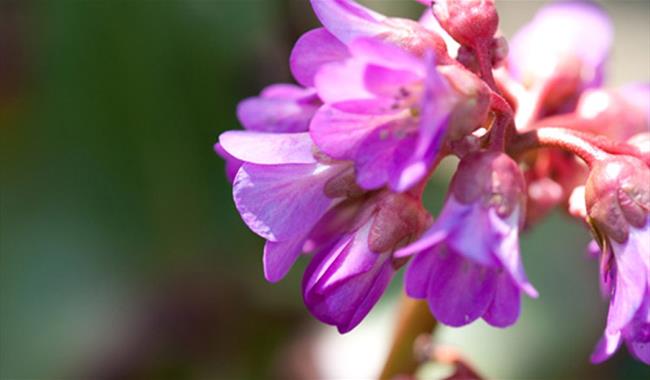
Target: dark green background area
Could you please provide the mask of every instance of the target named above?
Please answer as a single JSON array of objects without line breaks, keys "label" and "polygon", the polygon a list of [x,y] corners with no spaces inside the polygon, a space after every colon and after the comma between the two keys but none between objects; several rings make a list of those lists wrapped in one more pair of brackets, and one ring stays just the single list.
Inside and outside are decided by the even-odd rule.
[{"label": "dark green background area", "polygon": [[[90,1],[0,1],[0,379],[55,379],[107,378],[161,379],[230,378],[234,379],[287,378],[292,368],[310,360],[295,346],[319,327],[302,306],[300,281],[305,259],[280,284],[266,284],[261,267],[262,240],[248,231],[236,212],[221,160],[211,149],[221,131],[239,128],[234,111],[239,100],[258,93],[267,84],[291,81],[287,60],[292,45],[301,33],[317,25],[307,1],[297,0],[162,0]],[[642,378],[644,369],[624,353],[599,368],[588,365],[588,356],[604,325],[606,307],[598,295],[596,263],[585,258],[584,247],[589,234],[558,212],[523,239],[522,251],[529,276],[542,295],[538,301],[525,300],[521,322],[511,330],[495,330],[478,323],[460,331],[441,330],[441,339],[465,349],[469,358],[494,378],[544,379],[597,378]],[[615,48],[613,80],[650,79],[649,2],[606,3],[629,38]],[[511,34],[541,3],[501,1],[505,32]],[[427,191],[427,205],[433,210],[439,209],[453,164],[444,166]],[[392,15],[418,17],[421,7],[411,1],[365,2]],[[382,305],[391,307],[401,290],[397,279]],[[619,58],[630,50],[640,55],[633,60]]]}]

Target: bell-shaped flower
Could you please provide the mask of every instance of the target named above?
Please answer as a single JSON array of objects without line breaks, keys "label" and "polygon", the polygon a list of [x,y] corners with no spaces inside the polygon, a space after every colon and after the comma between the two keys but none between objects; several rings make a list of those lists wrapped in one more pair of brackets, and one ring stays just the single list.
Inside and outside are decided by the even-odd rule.
[{"label": "bell-shaped flower", "polygon": [[585,188],[585,196],[588,219],[601,250],[601,282],[605,290],[611,297],[605,332],[603,337],[592,357],[592,361],[599,362],[611,357],[624,339],[632,353],[641,360],[650,365],[650,169],[639,159],[626,156],[613,156],[604,160],[596,162],[593,166]]},{"label": "bell-shaped flower", "polygon": [[297,133],[285,134],[243,131],[231,131],[221,134],[219,142],[220,146],[230,155],[243,163],[234,180],[233,189],[235,204],[243,220],[251,230],[267,240],[264,251],[264,271],[266,279],[273,282],[280,280],[286,274],[303,250],[303,244],[314,226],[334,203],[336,198],[341,192],[332,196],[332,191],[326,191],[329,184],[343,174],[350,168],[349,164],[329,160],[317,152],[308,133]]},{"label": "bell-shaped flower", "polygon": [[397,258],[415,254],[407,270],[405,280],[407,294],[415,298],[426,299],[434,316],[441,322],[453,326],[460,326],[470,323],[480,317],[493,326],[504,327],[513,324],[519,316],[521,291],[534,298],[538,294],[526,278],[519,252],[518,236],[525,212],[525,181],[516,163],[505,154],[494,152],[477,152],[464,157],[452,181],[448,198],[436,222],[418,241],[396,253]]},{"label": "bell-shaped flower", "polygon": [[332,209],[315,228],[310,241],[316,252],[305,273],[303,280],[303,297],[306,305],[312,314],[324,323],[335,325],[341,333],[348,332],[361,322],[377,302],[387,287],[395,271],[395,264],[392,258],[393,251],[420,233],[428,220],[428,214],[419,201],[408,194],[395,194],[384,191],[353,201],[344,202]]}]

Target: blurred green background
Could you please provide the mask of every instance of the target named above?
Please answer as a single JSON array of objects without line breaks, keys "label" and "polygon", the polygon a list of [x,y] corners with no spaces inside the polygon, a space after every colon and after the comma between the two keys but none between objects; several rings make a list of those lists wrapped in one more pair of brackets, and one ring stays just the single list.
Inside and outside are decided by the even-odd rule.
[{"label": "blurred green background", "polygon": [[[317,24],[306,0],[0,1],[0,379],[145,379],[372,378],[385,355],[401,285],[397,278],[388,295],[357,330],[341,338],[333,328],[316,323],[301,303],[300,278],[305,259],[280,284],[266,284],[261,273],[261,240],[246,229],[234,208],[221,161],[211,149],[220,132],[239,127],[234,113],[237,102],[274,82],[291,81],[287,61],[294,40]],[[480,321],[464,329],[441,329],[438,341],[458,347],[481,372],[494,379],[650,379],[650,373],[623,352],[602,366],[591,366],[587,359],[604,326],[606,305],[599,297],[596,263],[587,259],[583,247],[590,237],[582,227],[557,212],[522,239],[527,273],[542,295],[537,301],[526,300],[520,322],[509,330],[491,329]],[[610,83],[617,85],[632,80],[650,80],[650,1],[603,1],[613,18],[617,33],[610,69]],[[543,3],[531,1],[498,1],[504,33],[510,37]],[[363,1],[386,14],[418,17],[422,8],[413,1]],[[445,191],[444,183],[454,167],[451,163],[442,169],[428,190],[428,206],[437,210]]]}]

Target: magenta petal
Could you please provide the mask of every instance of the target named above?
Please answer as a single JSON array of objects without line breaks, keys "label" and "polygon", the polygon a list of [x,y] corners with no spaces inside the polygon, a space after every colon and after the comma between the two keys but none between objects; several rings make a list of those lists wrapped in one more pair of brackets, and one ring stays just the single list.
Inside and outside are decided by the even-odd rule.
[{"label": "magenta petal", "polygon": [[255,131],[284,133],[289,132],[302,132],[307,130],[311,118],[321,104],[313,89],[306,90],[294,85],[278,84],[267,87],[258,97],[252,97],[245,99],[238,104],[237,111],[237,116],[242,125],[247,129]]},{"label": "magenta petal", "polygon": [[326,105],[321,108],[316,114],[313,119],[310,128],[310,134],[315,144],[324,152],[334,158],[339,159],[353,159],[356,153],[358,146],[369,133],[379,126],[399,117],[399,113],[376,115],[368,115],[348,113]]},{"label": "magenta petal", "polygon": [[630,322],[643,302],[648,281],[647,264],[644,260],[644,255],[648,255],[650,251],[650,230],[647,226],[643,229],[630,229],[628,240],[623,244],[612,241],[612,250],[615,257],[616,269],[614,294],[610,303],[607,324],[607,332],[612,333],[619,331]]},{"label": "magenta petal", "polygon": [[405,145],[411,150],[414,144],[414,134],[407,134],[401,130],[405,129],[402,122],[394,122],[378,128],[369,134],[359,146],[355,159],[355,165],[357,177],[357,181],[360,186],[368,190],[377,189],[386,184],[391,177],[395,175],[395,157],[401,146]]},{"label": "magenta petal", "polygon": [[322,252],[315,257],[307,268],[303,282],[303,294],[305,303],[312,314],[325,323],[336,325],[341,333],[345,333],[357,325],[376,303],[385,290],[393,274],[393,270],[390,264],[390,255],[371,252],[368,247],[367,242],[370,225],[367,224],[353,236],[344,237],[331,250]]},{"label": "magenta petal", "polygon": [[609,52],[613,37],[613,29],[608,15],[595,3],[584,1],[568,1],[553,3],[542,8],[536,15],[532,22],[518,32],[510,41],[508,68],[518,80],[523,81],[530,77],[543,77],[557,64],[562,60],[571,57],[575,57],[594,70],[594,78],[602,80],[602,66]]},{"label": "magenta petal", "polygon": [[390,30],[381,22],[387,18],[380,14],[360,5],[354,1],[350,0],[311,0],[312,7],[319,21],[324,25],[326,29],[344,43],[349,43],[354,39],[361,36],[375,36]]},{"label": "magenta petal", "polygon": [[214,151],[226,161],[226,175],[228,179],[231,183],[233,182],[236,174],[239,169],[243,163],[243,161],[237,159],[231,155],[217,142],[214,146]]},{"label": "magenta petal", "polygon": [[521,294],[519,289],[507,273],[501,273],[496,275],[497,280],[495,296],[487,311],[483,316],[484,320],[491,325],[497,327],[506,327],[515,323],[519,316],[520,312]]},{"label": "magenta petal", "polygon": [[426,73],[426,69],[421,58],[411,54],[393,43],[387,42],[380,39],[364,37],[356,39],[349,44],[349,49],[352,55],[364,61],[375,65],[397,70],[405,70],[410,71],[423,78]]},{"label": "magenta petal", "polygon": [[267,281],[272,282],[277,282],[284,278],[302,252],[302,245],[304,242],[304,237],[300,237],[285,241],[279,242],[266,241],[264,248],[263,260],[264,274]]},{"label": "magenta petal", "polygon": [[460,255],[446,249],[442,246],[436,246],[433,250],[436,260],[429,285],[428,294],[429,305],[433,314],[440,322],[452,326],[459,327],[470,323],[484,314],[493,299],[496,286],[496,280],[493,270],[467,259]]},{"label": "magenta petal", "polygon": [[351,59],[341,62],[336,62],[325,65],[320,68],[314,78],[314,84],[320,98],[326,103],[333,103],[361,99],[371,99],[375,96],[365,88],[364,78],[364,74],[366,67],[366,62],[356,59]]},{"label": "magenta petal", "polygon": [[237,174],[233,187],[233,192],[236,206],[242,218],[249,228],[259,235],[269,240],[276,241],[288,240],[308,233],[314,225],[325,213],[333,201],[324,195],[323,187],[332,175],[337,173],[336,169],[317,164],[257,165],[249,164],[244,164]]},{"label": "magenta petal", "polygon": [[291,71],[293,75],[299,83],[305,86],[314,86],[314,77],[317,71],[325,64],[338,61],[342,61],[349,57],[349,53],[345,45],[324,28],[319,28],[310,31],[302,35],[296,43],[291,53],[290,60]]},{"label": "magenta petal", "polygon": [[224,150],[232,156],[242,161],[263,165],[286,164],[309,164],[317,162],[313,156],[313,143],[308,133],[296,133],[288,134],[269,133],[246,131],[228,131],[221,134],[219,138],[219,143]]},{"label": "magenta petal", "polygon": [[399,69],[393,69],[373,64],[368,64],[365,69],[364,78],[365,87],[371,92],[379,96],[394,97],[402,90],[416,82],[422,79],[420,76],[409,70]]},{"label": "magenta petal", "polygon": [[429,283],[432,277],[432,272],[436,263],[436,254],[431,250],[426,250],[416,255],[409,264],[409,265],[405,274],[405,288],[406,294],[413,298],[422,299],[427,298]]},{"label": "magenta petal", "polygon": [[597,344],[590,358],[591,362],[595,364],[601,363],[606,360],[613,355],[620,346],[622,340],[621,337],[621,332],[616,333],[611,335],[606,333],[602,337]]},{"label": "magenta petal", "polygon": [[421,111],[419,131],[417,143],[409,158],[400,163],[400,175],[395,177],[391,184],[391,188],[396,191],[405,191],[424,178],[439,152],[441,146],[446,135],[448,122],[454,103],[454,98],[446,82],[438,72],[432,55],[427,53],[427,74],[424,93],[421,103]]},{"label": "magenta petal", "polygon": [[493,252],[510,275],[520,289],[530,296],[534,298],[538,297],[538,292],[529,281],[525,273],[519,250],[519,230],[518,226],[519,220],[519,209],[515,210],[506,220],[501,219],[492,208],[488,212],[490,222],[494,229],[500,233],[501,237],[495,247]]}]

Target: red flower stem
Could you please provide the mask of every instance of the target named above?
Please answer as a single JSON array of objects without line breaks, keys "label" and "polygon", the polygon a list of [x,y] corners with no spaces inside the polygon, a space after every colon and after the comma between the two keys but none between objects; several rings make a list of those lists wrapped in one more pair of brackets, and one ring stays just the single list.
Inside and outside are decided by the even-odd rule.
[{"label": "red flower stem", "polygon": [[425,301],[417,300],[412,299],[404,295],[401,301],[394,338],[390,350],[379,379],[384,380],[394,379],[399,375],[413,375],[420,364],[415,354],[415,348],[414,344],[417,338],[423,334],[430,334],[435,328],[437,324],[430,311]]},{"label": "red flower stem", "polygon": [[519,135],[510,147],[510,153],[515,154],[521,153],[530,150],[545,147],[558,148],[572,153],[576,155],[586,162],[590,166],[597,160],[601,160],[607,157],[609,154],[602,150],[574,132],[563,128],[545,127]]},{"label": "red flower stem", "polygon": [[477,42],[472,49],[477,59],[479,67],[479,75],[494,92],[499,93],[499,90],[496,84],[493,74],[492,69],[493,69],[492,64],[491,58],[488,53],[488,49],[485,43]]},{"label": "red flower stem", "polygon": [[497,151],[501,152],[505,150],[508,137],[509,127],[511,125],[512,119],[509,115],[498,113],[494,122],[490,130],[489,141],[489,145],[491,150]]}]

